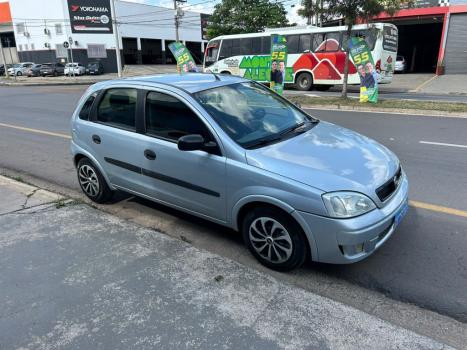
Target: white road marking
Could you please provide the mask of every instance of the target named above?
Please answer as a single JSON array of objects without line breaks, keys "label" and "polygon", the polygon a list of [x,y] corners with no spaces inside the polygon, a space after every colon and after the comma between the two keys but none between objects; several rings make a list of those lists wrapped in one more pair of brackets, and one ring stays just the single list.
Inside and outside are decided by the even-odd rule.
[{"label": "white road marking", "polygon": [[467,148],[467,145],[452,144],[448,143],[433,142],[427,141],[419,141],[420,144],[425,144],[441,146],[453,147],[462,148]]}]

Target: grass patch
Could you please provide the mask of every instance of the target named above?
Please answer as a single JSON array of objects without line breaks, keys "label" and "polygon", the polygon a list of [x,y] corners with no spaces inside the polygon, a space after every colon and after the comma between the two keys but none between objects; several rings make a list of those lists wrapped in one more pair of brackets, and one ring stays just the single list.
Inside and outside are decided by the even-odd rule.
[{"label": "grass patch", "polygon": [[467,113],[467,103],[438,102],[432,101],[422,101],[400,100],[387,99],[378,101],[378,103],[360,103],[357,99],[337,97],[321,97],[299,96],[287,96],[288,99],[293,102],[297,102],[303,105],[326,105],[367,108],[368,109],[381,109],[424,110],[450,112],[456,112]]}]

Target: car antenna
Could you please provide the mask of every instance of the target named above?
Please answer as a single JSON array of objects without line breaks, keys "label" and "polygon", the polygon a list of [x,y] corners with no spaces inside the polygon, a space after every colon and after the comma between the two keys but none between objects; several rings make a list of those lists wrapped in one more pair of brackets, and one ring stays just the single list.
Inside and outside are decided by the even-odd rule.
[{"label": "car antenna", "polygon": [[214,76],[216,80],[216,81],[220,81],[221,80],[217,74],[213,72],[211,72]]}]

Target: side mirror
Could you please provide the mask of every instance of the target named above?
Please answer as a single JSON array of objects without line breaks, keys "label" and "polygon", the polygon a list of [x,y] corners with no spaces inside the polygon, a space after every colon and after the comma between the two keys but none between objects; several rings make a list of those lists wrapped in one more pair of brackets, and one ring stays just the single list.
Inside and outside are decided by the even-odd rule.
[{"label": "side mirror", "polygon": [[191,151],[200,150],[207,151],[217,146],[215,142],[210,142],[206,143],[205,139],[201,135],[197,134],[189,134],[191,135],[186,135],[179,138],[177,144],[179,150],[184,151]]}]

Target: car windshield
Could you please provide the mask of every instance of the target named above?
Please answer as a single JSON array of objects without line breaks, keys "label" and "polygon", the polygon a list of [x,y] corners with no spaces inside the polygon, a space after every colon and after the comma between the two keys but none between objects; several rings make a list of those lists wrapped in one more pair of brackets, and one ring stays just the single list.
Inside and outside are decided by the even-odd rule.
[{"label": "car windshield", "polygon": [[21,67],[21,64],[14,64],[10,67],[14,68],[18,68]]},{"label": "car windshield", "polygon": [[92,68],[98,68],[98,64],[96,63],[91,63],[87,65],[89,66],[87,67]]},{"label": "car windshield", "polygon": [[194,95],[200,103],[216,121],[223,130],[236,142],[245,148],[252,148],[281,140],[300,131],[304,131],[311,127],[315,120],[275,93],[261,85],[253,82],[244,82],[201,91]]}]

